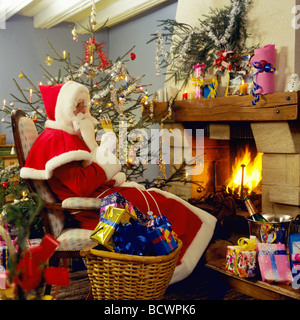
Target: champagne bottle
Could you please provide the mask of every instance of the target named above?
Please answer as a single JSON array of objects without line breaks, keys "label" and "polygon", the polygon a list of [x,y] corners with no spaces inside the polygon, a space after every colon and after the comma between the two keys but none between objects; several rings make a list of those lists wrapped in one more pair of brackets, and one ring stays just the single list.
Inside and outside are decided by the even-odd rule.
[{"label": "champagne bottle", "polygon": [[249,215],[248,219],[255,221],[266,222],[268,221],[261,215],[261,214],[254,205],[250,199],[246,196],[245,195],[244,199],[246,207],[249,213]]}]

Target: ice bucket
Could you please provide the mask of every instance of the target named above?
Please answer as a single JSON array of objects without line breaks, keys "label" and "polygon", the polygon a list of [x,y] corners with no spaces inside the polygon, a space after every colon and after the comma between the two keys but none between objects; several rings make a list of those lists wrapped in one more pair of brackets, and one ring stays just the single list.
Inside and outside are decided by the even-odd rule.
[{"label": "ice bucket", "polygon": [[263,214],[263,216],[268,222],[255,221],[248,219],[249,233],[251,235],[255,235],[260,242],[267,243],[282,243],[286,244],[288,234],[289,226],[294,217],[283,214]]}]

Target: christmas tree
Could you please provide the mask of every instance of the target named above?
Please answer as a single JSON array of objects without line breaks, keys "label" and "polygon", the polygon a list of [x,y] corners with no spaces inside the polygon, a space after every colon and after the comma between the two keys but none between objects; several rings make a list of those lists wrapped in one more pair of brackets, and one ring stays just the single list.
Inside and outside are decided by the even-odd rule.
[{"label": "christmas tree", "polygon": [[[151,136],[145,133],[145,129],[149,129],[155,123],[163,124],[159,114],[142,115],[142,108],[147,105],[153,106],[153,101],[147,90],[148,85],[142,85],[143,76],[135,77],[129,73],[126,65],[127,61],[134,61],[136,56],[132,48],[114,62],[109,60],[104,50],[104,42],[98,42],[96,35],[104,28],[105,24],[95,31],[96,19],[95,9],[93,5],[88,28],[84,27],[89,35],[87,40],[83,41],[84,58],[73,60],[69,52],[65,51],[61,55],[47,39],[49,45],[52,51],[52,55],[47,55],[44,62],[46,66],[40,64],[48,84],[55,84],[64,83],[69,80],[75,81],[85,85],[89,88],[91,100],[90,112],[93,117],[100,120],[95,129],[96,140],[100,141],[103,133],[108,130],[113,130],[121,141],[119,145],[118,156],[123,166],[122,170],[126,175],[128,180],[135,181],[144,184],[147,188],[153,186],[164,188],[174,181],[181,181],[185,183],[191,183],[185,179],[184,164],[169,177],[165,173],[165,165],[159,151],[155,155],[149,148]],[[12,94],[13,102],[9,104],[4,103],[2,111],[8,118],[15,105],[22,106],[23,111],[35,122],[38,132],[44,130],[44,123],[47,119],[40,90],[25,73],[21,72],[18,79],[13,80],[20,94],[19,96]],[[159,169],[159,177],[151,181],[143,178],[147,162],[139,156],[143,148],[147,148],[146,160],[155,158]],[[55,62],[59,67],[57,76],[52,75],[46,68]],[[78,35],[75,26],[72,32],[73,40],[78,42]],[[4,116],[1,121],[6,122]],[[27,85],[24,89],[24,80]]]}]

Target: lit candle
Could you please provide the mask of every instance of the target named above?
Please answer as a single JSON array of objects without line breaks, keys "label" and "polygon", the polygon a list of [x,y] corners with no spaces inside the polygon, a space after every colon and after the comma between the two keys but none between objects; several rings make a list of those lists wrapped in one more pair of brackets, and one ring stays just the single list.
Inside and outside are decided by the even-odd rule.
[{"label": "lit candle", "polygon": [[22,193],[23,199],[21,200],[25,200],[26,198],[26,192],[24,190]]},{"label": "lit candle", "polygon": [[183,101],[184,100],[187,100],[188,98],[188,93],[185,91],[182,96]]},{"label": "lit candle", "polygon": [[243,95],[247,94],[247,85],[244,80],[243,78],[241,85],[240,86],[240,94]]},{"label": "lit candle", "polygon": [[32,96],[33,90],[31,87],[29,91],[30,97],[30,103],[32,103]]},{"label": "lit candle", "polygon": [[90,55],[90,64],[93,64],[94,58],[94,56],[92,55]]},{"label": "lit candle", "polygon": [[43,85],[43,83],[41,82],[39,82],[39,85]]},{"label": "lit candle", "polygon": [[66,59],[66,51],[64,49],[63,54],[63,58]]},{"label": "lit candle", "polygon": [[185,180],[187,181],[189,177],[189,173],[187,171],[185,174]]},{"label": "lit candle", "polygon": [[6,99],[4,99],[3,102],[3,111],[5,109],[6,105]]}]

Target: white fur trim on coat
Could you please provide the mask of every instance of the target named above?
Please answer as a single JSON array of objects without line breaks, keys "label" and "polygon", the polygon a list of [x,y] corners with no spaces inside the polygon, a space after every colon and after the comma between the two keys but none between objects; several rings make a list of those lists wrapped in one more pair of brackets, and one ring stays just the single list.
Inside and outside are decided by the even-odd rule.
[{"label": "white fur trim on coat", "polygon": [[205,211],[192,205],[184,200],[171,193],[154,188],[147,189],[150,191],[162,194],[164,197],[168,198],[173,199],[179,202],[196,215],[202,222],[201,228],[196,235],[192,242],[187,249],[181,260],[181,264],[176,267],[174,273],[170,282],[170,284],[180,281],[187,277],[193,271],[205,250],[209,243],[213,235],[217,219],[213,216]]},{"label": "white fur trim on coat", "polygon": [[51,178],[55,169],[67,163],[74,161],[91,160],[91,155],[89,152],[82,150],[78,150],[76,151],[72,151],[64,153],[58,156],[54,157],[47,162],[45,166],[45,170],[38,170],[33,168],[25,167],[21,168],[20,173],[20,177],[24,179],[26,179],[47,180]]}]

